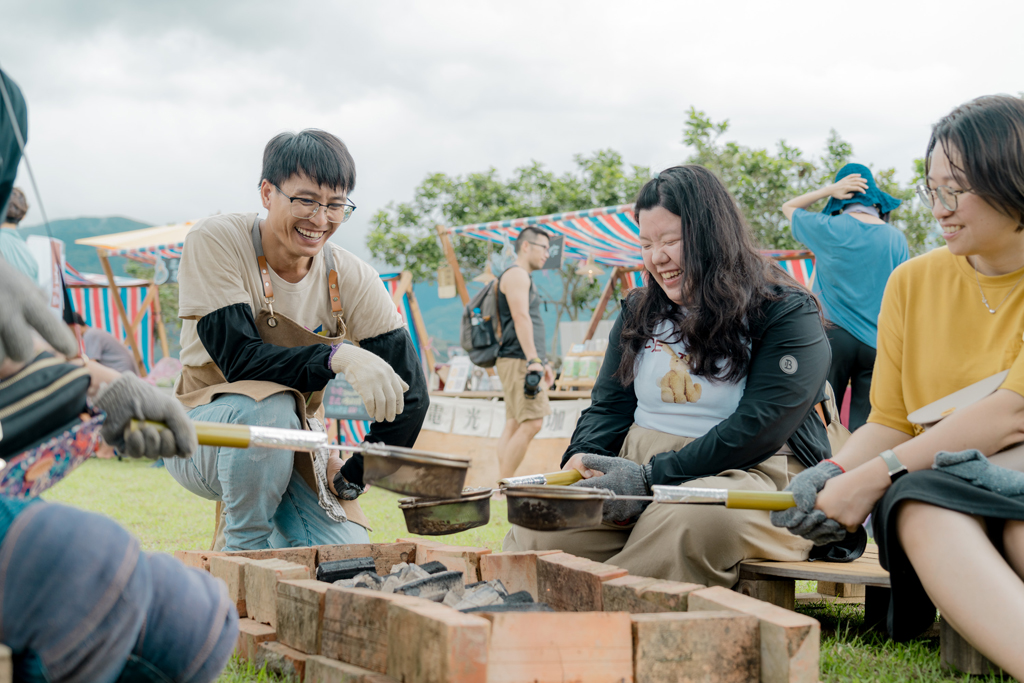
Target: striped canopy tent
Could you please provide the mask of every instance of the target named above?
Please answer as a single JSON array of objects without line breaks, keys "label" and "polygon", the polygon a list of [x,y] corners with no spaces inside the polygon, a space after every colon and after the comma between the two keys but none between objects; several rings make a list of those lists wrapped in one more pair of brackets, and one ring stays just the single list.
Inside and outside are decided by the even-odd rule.
[{"label": "striped canopy tent", "polygon": [[[623,290],[644,286],[642,260],[639,241],[639,227],[634,217],[634,204],[627,204],[578,211],[473,224],[449,228],[438,226],[441,242],[450,265],[457,270],[457,261],[449,239],[450,235],[460,235],[504,245],[514,240],[525,227],[536,227],[563,237],[563,254],[571,258],[582,260],[592,257],[596,262],[613,268],[594,311],[584,340],[591,339],[613,293],[616,281],[621,283]],[[814,284],[814,254],[806,250],[763,250],[762,254],[773,259],[796,281],[810,289]],[[469,297],[462,293],[465,302]],[[457,275],[457,284],[461,277]]]},{"label": "striped canopy tent", "polygon": [[103,330],[124,341],[127,328],[120,319],[113,297],[118,295],[135,327],[134,339],[141,354],[144,367],[147,372],[153,367],[153,326],[147,299],[152,283],[148,280],[126,277],[115,277],[117,295],[110,289],[108,280],[105,275],[80,272],[69,264],[65,263],[64,280],[75,311],[81,315],[88,326]]},{"label": "striped canopy tent", "polygon": [[[642,269],[639,241],[639,227],[634,218],[634,204],[626,204],[578,211],[465,225],[447,229],[449,233],[485,240],[499,244],[513,241],[524,227],[537,227],[564,237],[564,254],[571,258],[583,260],[591,256],[600,264],[635,270]],[[810,251],[772,250],[761,252],[778,261],[785,271],[803,285],[810,287],[814,276],[814,257]],[[630,281],[636,286],[642,286],[641,272],[630,273]]]},{"label": "striped canopy tent", "polygon": [[95,246],[105,257],[116,256],[124,257],[153,266],[157,257],[168,259],[180,259],[185,237],[197,221],[188,221],[183,223],[153,227],[76,240],[76,244]]}]

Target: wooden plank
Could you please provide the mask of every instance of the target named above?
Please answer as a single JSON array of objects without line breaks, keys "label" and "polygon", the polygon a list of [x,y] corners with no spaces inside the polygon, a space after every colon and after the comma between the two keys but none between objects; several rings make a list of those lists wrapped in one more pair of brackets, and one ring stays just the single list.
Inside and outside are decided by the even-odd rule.
[{"label": "wooden plank", "polygon": [[605,310],[613,292],[616,279],[620,270],[619,267],[614,267],[610,275],[607,283],[595,308],[586,333],[582,341],[585,342],[591,339],[596,331],[598,324],[602,320]]},{"label": "wooden plank", "polygon": [[412,274],[408,271],[402,271],[398,284],[392,298],[395,305],[397,306],[401,300],[402,296],[411,290]]},{"label": "wooden plank", "polygon": [[953,669],[960,672],[976,675],[1000,674],[1001,670],[977,650],[943,619],[940,623],[940,645],[941,669],[946,670]]},{"label": "wooden plank", "polygon": [[140,351],[137,347],[137,342],[131,332],[132,326],[123,302],[120,297],[120,288],[118,287],[107,256],[107,251],[103,249],[97,249],[97,253],[108,282],[122,326],[126,333],[125,341],[132,352],[141,377],[145,377],[147,373]]},{"label": "wooden plank", "polygon": [[140,323],[147,312],[158,292],[157,286],[151,282],[147,292],[147,295],[136,312],[131,324],[131,333],[134,335],[137,331]]},{"label": "wooden plank", "polygon": [[[418,302],[410,285],[408,289],[408,298],[410,310],[413,320],[413,325],[420,339],[421,347],[423,350],[429,367],[427,372],[433,372],[436,364],[434,355],[429,343],[430,338],[427,331]],[[411,274],[406,272],[402,275],[409,274],[411,281]]]},{"label": "wooden plank", "polygon": [[879,565],[877,557],[877,546],[871,545],[865,552],[864,556],[850,563],[752,561],[741,563],[741,578],[753,580],[762,580],[766,577],[781,577],[794,579],[886,587],[890,585],[888,572]]},{"label": "wooden plank", "polygon": [[468,304],[470,298],[466,286],[450,237],[445,226],[439,224],[435,227],[440,239],[442,248],[446,258],[453,271],[457,290],[464,305]]},{"label": "wooden plank", "polygon": [[[154,318],[154,324],[156,327],[161,346],[162,356],[164,358],[170,357],[166,328],[162,319],[162,310],[158,293],[153,303]],[[152,286],[157,289],[160,287],[154,283]]]}]

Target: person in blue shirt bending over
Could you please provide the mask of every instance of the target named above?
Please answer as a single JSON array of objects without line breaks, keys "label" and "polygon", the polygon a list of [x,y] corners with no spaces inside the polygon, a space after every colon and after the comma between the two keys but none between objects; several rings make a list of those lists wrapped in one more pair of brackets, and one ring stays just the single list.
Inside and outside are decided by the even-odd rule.
[{"label": "person in blue shirt bending over", "polygon": [[[828,379],[834,390],[838,404],[842,405],[848,383],[852,389],[848,428],[853,431],[865,424],[871,408],[869,398],[872,373],[876,354],[877,322],[883,293],[891,272],[910,257],[906,237],[889,223],[890,215],[902,202],[879,189],[869,168],[861,164],[849,163],[839,170],[835,177],[835,182],[787,201],[782,207],[783,214],[790,220],[794,237],[814,252],[816,261],[813,291],[819,297],[831,326],[826,330],[833,354]],[[807,212],[805,208],[826,197],[829,201],[820,213]]]}]

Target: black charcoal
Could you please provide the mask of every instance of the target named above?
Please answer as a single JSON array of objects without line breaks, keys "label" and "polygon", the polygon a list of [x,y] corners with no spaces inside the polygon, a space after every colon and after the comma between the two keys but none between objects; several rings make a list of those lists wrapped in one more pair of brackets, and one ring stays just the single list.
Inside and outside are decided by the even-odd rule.
[{"label": "black charcoal", "polygon": [[364,572],[375,572],[375,563],[373,557],[363,557],[332,561],[322,563],[317,567],[316,580],[332,583],[340,580],[351,579]]},{"label": "black charcoal", "polygon": [[550,606],[544,603],[539,603],[533,602],[527,603],[523,602],[511,603],[505,603],[501,604],[468,608],[459,611],[466,613],[497,612],[555,612]]},{"label": "black charcoal", "polygon": [[535,602],[531,594],[527,591],[521,591],[505,596],[504,601],[505,604],[526,604]]},{"label": "black charcoal", "polygon": [[463,573],[458,571],[447,571],[431,575],[425,578],[402,585],[395,589],[393,593],[419,597],[437,602],[442,602],[449,590],[461,595],[464,591]]},{"label": "black charcoal", "polygon": [[435,574],[448,571],[447,567],[439,561],[431,561],[418,565],[418,566],[430,574]]}]

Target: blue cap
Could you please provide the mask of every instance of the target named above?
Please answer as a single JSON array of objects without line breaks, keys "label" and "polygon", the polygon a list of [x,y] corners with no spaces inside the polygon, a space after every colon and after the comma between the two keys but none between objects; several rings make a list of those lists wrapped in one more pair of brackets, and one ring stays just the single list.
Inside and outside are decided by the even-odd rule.
[{"label": "blue cap", "polygon": [[877,185],[869,168],[861,164],[849,163],[840,169],[835,176],[835,182],[851,174],[859,174],[868,184],[868,191],[855,193],[851,198],[845,199],[830,198],[822,212],[828,215],[833,215],[841,212],[845,206],[855,203],[878,206],[881,214],[886,214],[896,209],[902,202],[894,197],[880,190]]}]

